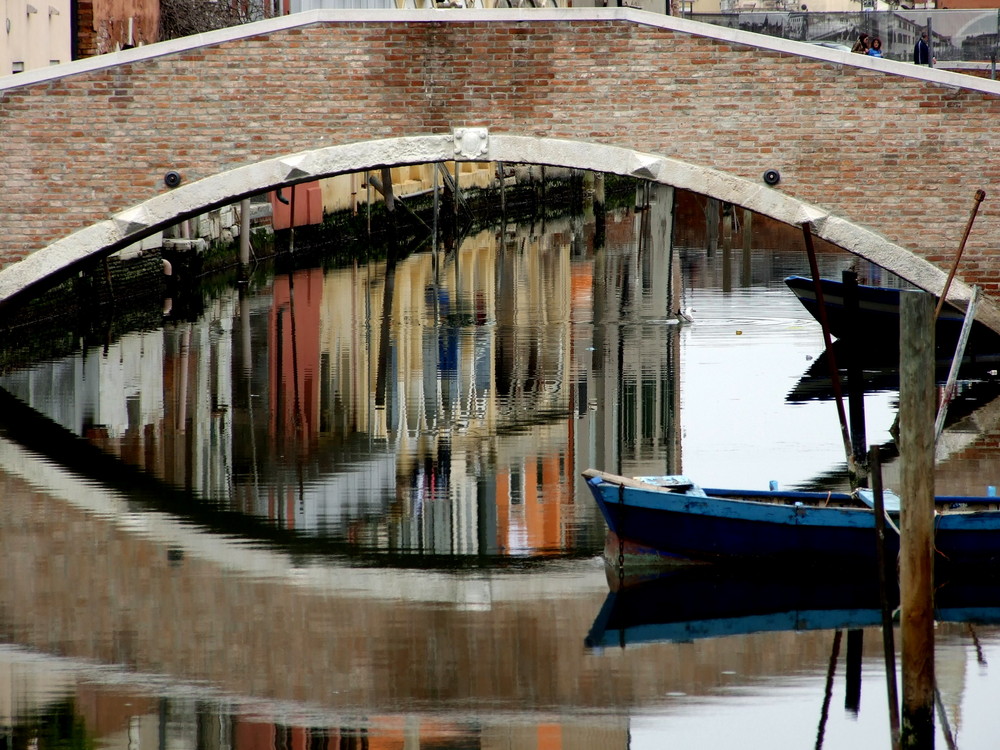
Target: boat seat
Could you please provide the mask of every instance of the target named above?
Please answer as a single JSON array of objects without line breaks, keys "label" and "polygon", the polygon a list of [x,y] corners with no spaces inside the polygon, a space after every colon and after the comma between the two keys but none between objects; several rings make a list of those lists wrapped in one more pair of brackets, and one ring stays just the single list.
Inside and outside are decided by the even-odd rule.
[{"label": "boat seat", "polygon": [[653,488],[671,493],[685,494],[700,497],[707,497],[706,493],[690,479],[681,475],[669,475],[628,477],[607,473],[596,469],[588,468],[581,473],[590,482],[598,481],[620,486],[643,490]]},{"label": "boat seat", "polygon": [[653,486],[675,492],[690,494],[704,495],[704,493],[693,481],[686,477],[681,475],[663,475],[661,476],[641,476],[633,477],[634,480],[643,484]]}]

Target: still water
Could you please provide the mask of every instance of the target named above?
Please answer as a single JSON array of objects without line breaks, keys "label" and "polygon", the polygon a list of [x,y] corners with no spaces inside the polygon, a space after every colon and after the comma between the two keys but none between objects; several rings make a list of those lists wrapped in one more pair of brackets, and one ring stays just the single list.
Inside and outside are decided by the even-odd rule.
[{"label": "still water", "polygon": [[[678,471],[714,486],[844,486],[844,462],[836,411],[816,366],[822,347],[821,333],[780,280],[809,269],[798,235],[757,221],[751,249],[706,248],[697,198],[678,209],[673,265],[665,248],[671,220],[662,201],[645,212],[621,210],[608,217],[604,244],[596,245],[593,218],[580,217],[482,232],[448,252],[427,250],[399,260],[257,273],[249,285],[206,295],[202,308],[182,319],[165,310],[163,325],[0,376],[0,560],[0,702],[6,747],[308,749],[321,748],[885,748],[890,738],[878,616],[865,582],[733,581],[676,576],[630,592],[612,592],[600,554],[605,528],[579,477],[588,466],[637,475]],[[999,737],[1000,628],[968,621],[971,606],[983,621],[1000,593],[978,590],[943,595],[937,654],[939,688],[948,729],[963,749],[993,747]],[[975,492],[999,481],[997,407],[980,395],[991,388],[970,382],[946,435],[937,477],[939,492]],[[875,369],[865,402],[869,443],[888,443],[896,396],[890,373]],[[819,256],[824,275],[838,275],[853,258],[828,249]]]}]

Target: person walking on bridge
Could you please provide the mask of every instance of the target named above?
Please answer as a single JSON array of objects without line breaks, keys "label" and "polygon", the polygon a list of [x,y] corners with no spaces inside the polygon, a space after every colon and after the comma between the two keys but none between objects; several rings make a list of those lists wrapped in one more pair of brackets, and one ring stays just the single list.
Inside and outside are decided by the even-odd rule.
[{"label": "person walking on bridge", "polygon": [[869,35],[866,33],[861,33],[852,48],[851,51],[855,53],[866,54],[868,53],[869,45]]},{"label": "person walking on bridge", "polygon": [[923,31],[916,43],[914,49],[914,63],[920,65],[926,65],[930,66],[936,61],[931,57],[927,31]]}]

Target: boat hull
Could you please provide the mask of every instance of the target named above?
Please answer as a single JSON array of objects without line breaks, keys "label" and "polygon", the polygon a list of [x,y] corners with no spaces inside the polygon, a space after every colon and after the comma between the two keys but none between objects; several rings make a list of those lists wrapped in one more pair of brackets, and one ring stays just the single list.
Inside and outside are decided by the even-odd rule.
[{"label": "boat hull", "polygon": [[[618,484],[599,476],[586,479],[611,533],[605,552],[609,562],[630,565],[673,565],[689,563],[742,564],[750,562],[781,565],[811,563],[841,566],[873,566],[877,560],[875,514],[865,506],[849,507],[853,499],[847,494],[829,493],[740,491],[706,488],[704,497]],[[937,499],[942,512],[935,517],[936,566],[977,566],[987,568],[1000,565],[1000,511],[976,508],[995,508],[996,498],[952,497]],[[892,561],[899,553],[899,537],[890,527],[885,536],[885,555]]]},{"label": "boat hull", "polygon": [[[882,351],[885,347],[898,348],[899,336],[900,300],[904,295],[917,294],[919,290],[904,290],[893,288],[858,285],[858,319],[852,323],[845,306],[845,284],[832,279],[821,279],[825,315],[831,335],[842,340],[853,338],[863,346]],[[964,319],[964,313],[947,305],[941,312],[936,322],[935,335],[937,348],[952,353],[958,341]],[[814,281],[797,275],[785,278],[785,283],[814,319],[821,322]],[[1000,336],[981,323],[975,323],[971,329],[968,347],[970,352],[985,351],[1000,352]],[[852,331],[852,324],[858,329]]]}]

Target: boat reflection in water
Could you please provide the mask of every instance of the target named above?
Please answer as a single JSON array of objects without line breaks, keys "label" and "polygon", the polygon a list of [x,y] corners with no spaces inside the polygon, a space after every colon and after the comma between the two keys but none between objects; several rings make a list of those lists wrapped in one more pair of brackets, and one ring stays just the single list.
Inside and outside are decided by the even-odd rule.
[{"label": "boat reflection in water", "polygon": [[[686,642],[698,639],[768,632],[867,628],[881,625],[881,602],[877,576],[802,575],[759,567],[742,572],[699,566],[640,578],[620,580],[609,568],[610,591],[586,638],[586,648],[623,647],[655,642]],[[941,580],[935,592],[936,618],[940,622],[986,625],[1000,624],[1000,578]],[[899,601],[898,589],[893,585],[887,593],[888,606],[895,611]]]},{"label": "boat reflection in water", "polygon": [[[888,743],[888,719],[884,695],[888,680],[885,654],[876,651],[882,640],[876,630],[865,648],[864,629],[881,628],[883,611],[877,576],[800,574],[785,568],[723,569],[713,566],[694,566],[656,574],[625,578],[608,567],[609,592],[584,641],[585,649],[596,654],[642,650],[654,645],[697,648],[696,653],[706,654],[752,638],[831,633],[832,642],[822,703],[816,746],[821,746],[843,645],[843,687],[845,710],[856,715],[860,711],[862,675],[881,696],[881,705],[874,707],[877,720],[883,722]],[[982,737],[983,717],[971,717],[965,694],[977,678],[985,681],[988,661],[983,645],[996,643],[996,625],[1000,623],[1000,578],[940,580],[935,591],[937,702],[937,733],[946,746],[953,747],[963,718],[971,737]],[[885,606],[898,624],[899,590],[892,581],[885,595]],[[739,703],[720,681],[718,705],[727,700]],[[980,673],[975,679],[968,674],[969,653],[974,654]],[[894,671],[899,662],[894,653],[888,669]],[[994,728],[995,723],[990,717],[984,725]],[[714,639],[719,643],[714,648],[706,644]],[[973,741],[962,747],[981,747]]]},{"label": "boat reflection in water", "polygon": [[[608,574],[614,590],[610,591],[585,640],[587,648],[622,647],[654,642],[686,642],[698,639],[766,632],[872,627],[881,624],[880,600],[877,576],[838,576],[819,581],[813,576],[802,576],[764,569],[739,574],[698,566],[633,581],[621,586],[613,572]],[[891,605],[894,609],[898,601],[898,591],[889,593]]]}]

